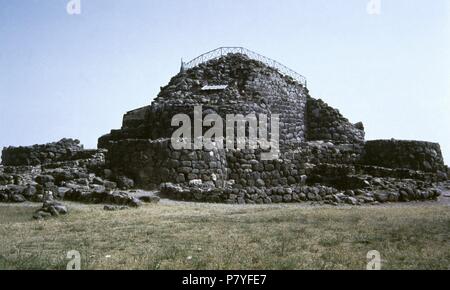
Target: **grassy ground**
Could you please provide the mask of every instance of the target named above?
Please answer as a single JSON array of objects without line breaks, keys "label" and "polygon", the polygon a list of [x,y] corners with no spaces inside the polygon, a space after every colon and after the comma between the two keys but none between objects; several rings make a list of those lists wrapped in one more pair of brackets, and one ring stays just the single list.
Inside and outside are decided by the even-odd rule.
[{"label": "grassy ground", "polygon": [[442,205],[416,205],[397,207],[357,207],[349,208],[282,206],[240,206],[180,203],[152,205],[146,205],[140,208],[113,212],[102,211],[102,206],[81,206],[69,203],[70,212],[68,216],[41,221],[33,221],[30,216],[39,205],[0,205],[0,269],[66,269],[66,253],[72,249],[81,252],[82,269],[366,269],[366,253],[371,250],[378,250],[381,254],[383,269],[450,269],[450,207]]}]

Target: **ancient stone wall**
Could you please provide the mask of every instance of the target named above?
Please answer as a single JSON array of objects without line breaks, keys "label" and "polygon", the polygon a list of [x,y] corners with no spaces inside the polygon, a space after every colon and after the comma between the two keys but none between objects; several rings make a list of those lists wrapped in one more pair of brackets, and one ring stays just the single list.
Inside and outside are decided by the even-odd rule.
[{"label": "ancient stone wall", "polygon": [[415,168],[398,168],[399,164],[395,165],[396,169],[364,164],[362,156],[366,156],[363,145],[357,144],[345,144],[335,145],[325,142],[313,142],[303,143],[295,149],[282,152],[277,160],[260,160],[261,151],[251,149],[235,150],[214,150],[210,152],[202,150],[173,150],[170,146],[170,139],[152,140],[124,140],[117,142],[113,142],[109,152],[108,165],[117,175],[125,175],[136,180],[138,185],[146,187],[155,187],[161,183],[170,182],[178,184],[189,184],[192,180],[212,181],[215,187],[221,188],[226,184],[231,184],[233,188],[244,189],[250,187],[265,188],[321,184],[342,190],[366,187],[364,180],[356,175],[369,175],[382,178],[411,179],[433,182],[437,181],[436,175],[422,172]]},{"label": "ancient stone wall", "polygon": [[307,132],[307,140],[323,140],[330,141],[334,143],[349,144],[360,143],[364,142],[364,137],[365,135],[362,123],[352,124],[340,114],[338,110],[329,106],[320,99],[307,98],[307,112],[306,116]]},{"label": "ancient stone wall", "polygon": [[[142,108],[129,112],[124,116],[123,125],[120,130],[112,130],[110,134],[104,136],[99,139],[99,147],[107,149],[109,141],[144,138],[150,139],[169,138],[177,128],[171,126],[172,117],[179,113],[187,114],[193,119],[194,106],[202,106],[204,113],[215,113],[219,115],[225,120],[227,114],[266,114],[269,118],[273,114],[280,114],[280,144],[305,141],[305,117],[307,89],[290,78],[282,75],[277,71],[257,61],[252,60],[243,55],[230,55],[220,59],[211,61],[189,70],[180,73],[172,78],[167,86],[163,87],[151,106]],[[222,85],[227,87],[221,89],[204,90],[204,86]]]},{"label": "ancient stone wall", "polygon": [[276,72],[261,75],[258,71],[253,71],[245,87],[245,92],[251,92],[252,98],[246,102],[254,102],[260,106],[268,108],[268,114],[280,114],[280,144],[304,142],[306,129],[305,122],[306,98],[307,93],[306,89]]},{"label": "ancient stone wall", "polygon": [[424,181],[431,182],[436,182],[448,179],[446,175],[438,175],[432,172],[427,172],[405,168],[391,168],[369,165],[357,164],[355,167],[356,172],[360,174],[371,175],[369,176],[380,177],[385,178],[385,177],[401,179],[411,179]]},{"label": "ancient stone wall", "polygon": [[226,178],[226,162],[223,150],[174,150],[170,144],[170,139],[160,139],[156,140],[142,139],[129,139],[110,143],[109,150],[107,154],[107,166],[113,171],[115,175],[124,175],[134,179],[137,185],[146,188],[156,187],[163,182],[186,183],[193,180],[200,179],[204,181],[212,181],[214,185],[220,187]]},{"label": "ancient stone wall", "polygon": [[[284,76],[274,69],[240,54],[231,54],[199,65],[179,73],[163,88],[150,106],[131,111],[124,116],[122,128],[99,138],[99,147],[108,149],[107,167],[112,169],[113,175],[126,176],[135,180],[138,187],[161,187],[162,193],[174,198],[188,200],[240,203],[294,202],[307,200],[333,203],[346,202],[351,204],[435,198],[438,193],[430,191],[431,183],[440,180],[435,172],[442,164],[442,157],[435,146],[413,146],[409,148],[392,148],[383,144],[376,146],[370,142],[365,147],[363,123],[352,124],[335,109],[329,106],[325,102],[311,98],[307,89],[289,77]],[[269,118],[275,114],[280,114],[280,153],[276,160],[261,160],[261,150],[248,149],[186,150],[173,150],[170,145],[171,133],[178,128],[171,125],[172,117],[178,114],[186,114],[191,117],[191,130],[193,126],[193,112],[195,106],[202,106],[202,116],[215,113],[225,120],[227,115],[265,114]],[[407,193],[400,193],[399,188],[404,189]],[[388,162],[377,161],[381,157]],[[209,128],[203,127],[203,133]]]},{"label": "ancient stone wall", "polygon": [[2,164],[6,166],[15,166],[48,164],[54,162],[88,158],[96,153],[96,150],[84,150],[79,140],[69,139],[63,139],[57,142],[40,145],[36,145],[23,147],[5,147],[2,151]]},{"label": "ancient stone wall", "polygon": [[392,140],[379,140],[367,141],[364,146],[365,152],[362,162],[364,164],[390,168],[404,168],[429,172],[444,171],[444,163],[439,143],[435,143],[419,141],[407,141],[390,139]]},{"label": "ancient stone wall", "polygon": [[163,182],[188,183],[193,180],[200,179],[204,181],[214,181],[215,185],[222,186],[223,181],[232,180],[237,187],[258,186],[276,186],[281,185],[304,184],[307,176],[312,173],[312,169],[317,165],[322,163],[355,165],[359,161],[362,147],[358,145],[333,145],[329,143],[321,142],[302,143],[296,150],[281,152],[278,159],[272,160],[261,160],[261,150],[248,149],[216,150],[211,151],[203,150],[172,150],[169,139],[150,140],[146,139],[128,139],[111,143],[107,154],[108,166],[118,175],[124,175],[134,179],[139,185],[147,187],[156,186]]},{"label": "ancient stone wall", "polygon": [[281,153],[278,159],[274,160],[261,160],[259,150],[253,150],[249,149],[241,150],[228,150],[226,154],[227,158],[227,166],[229,169],[229,178],[234,180],[237,185],[241,187],[252,186],[283,186],[297,184],[304,184],[307,178],[314,173],[314,168],[320,164],[338,164],[352,166],[359,162],[362,151],[362,147],[358,145],[340,145],[336,146],[329,143],[321,142],[309,142],[307,143],[302,143],[294,150],[288,150]]}]

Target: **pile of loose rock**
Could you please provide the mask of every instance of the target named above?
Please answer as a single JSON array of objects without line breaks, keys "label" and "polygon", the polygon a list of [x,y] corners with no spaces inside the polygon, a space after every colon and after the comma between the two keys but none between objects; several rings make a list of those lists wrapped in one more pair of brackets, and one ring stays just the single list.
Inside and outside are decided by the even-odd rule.
[{"label": "pile of loose rock", "polygon": [[370,182],[366,188],[339,190],[333,187],[316,184],[317,185],[262,187],[258,187],[254,186],[237,188],[230,184],[224,189],[217,188],[211,183],[191,183],[188,185],[184,185],[169,183],[162,183],[160,189],[162,195],[172,199],[198,201],[235,203],[242,204],[282,203],[303,202],[309,201],[335,205],[342,204],[360,205],[365,204],[375,204],[389,202],[405,202],[417,200],[430,200],[437,199],[441,194],[440,190],[429,185],[411,180],[406,180],[400,181],[393,179],[386,179],[375,178],[376,185],[370,186]]},{"label": "pile of loose rock", "polygon": [[123,205],[133,207],[137,207],[141,205],[142,201],[135,197],[131,196],[128,192],[120,191],[108,191],[102,188],[97,188],[97,189],[85,191],[78,189],[69,189],[65,194],[64,199],[83,203],[108,203],[112,204]]},{"label": "pile of loose rock", "polygon": [[42,219],[50,217],[54,217],[67,214],[68,210],[66,206],[62,203],[58,201],[52,199],[49,199],[45,200],[41,209],[39,209],[34,213],[33,218],[36,219]]},{"label": "pile of loose rock", "polygon": [[[12,147],[3,150],[3,154],[7,156],[7,164],[16,164],[22,162],[27,164],[0,166],[0,202],[20,203],[25,201],[36,202],[43,202],[43,207],[34,214],[35,219],[45,218],[51,216],[56,216],[67,213],[67,208],[60,202],[64,200],[86,203],[102,203],[130,207],[138,207],[144,202],[159,202],[157,197],[142,196],[138,199],[129,190],[134,187],[134,181],[124,176],[112,175],[111,171],[105,168],[105,150],[83,150],[78,140],[64,139],[60,141],[44,145],[37,145],[29,147],[19,147],[19,149]],[[27,152],[34,156],[38,150],[45,151],[46,157],[42,163],[35,165],[28,165],[30,160],[23,152]],[[47,153],[55,151],[55,148],[64,153],[48,158]],[[70,156],[70,159],[63,161],[61,156]]]}]

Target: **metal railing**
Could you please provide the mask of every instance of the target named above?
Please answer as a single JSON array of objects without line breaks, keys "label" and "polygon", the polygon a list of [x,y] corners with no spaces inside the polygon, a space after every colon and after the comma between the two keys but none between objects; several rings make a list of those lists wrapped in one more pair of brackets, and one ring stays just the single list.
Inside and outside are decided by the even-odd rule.
[{"label": "metal railing", "polygon": [[250,58],[261,62],[275,69],[282,74],[290,77],[305,87],[307,86],[307,81],[305,77],[282,64],[274,60],[257,53],[253,51],[247,49],[243,47],[221,47],[204,53],[188,62],[182,62],[182,69],[189,69],[197,66],[210,60],[219,58],[226,55],[231,54],[242,54],[246,55]]}]

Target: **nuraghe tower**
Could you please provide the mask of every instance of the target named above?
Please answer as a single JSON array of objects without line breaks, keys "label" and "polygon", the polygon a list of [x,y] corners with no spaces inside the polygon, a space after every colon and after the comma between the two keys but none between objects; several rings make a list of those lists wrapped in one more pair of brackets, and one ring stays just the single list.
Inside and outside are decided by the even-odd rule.
[{"label": "nuraghe tower", "polygon": [[[99,147],[108,149],[107,164],[116,175],[125,175],[135,180],[138,187],[145,188],[159,188],[173,198],[234,203],[255,203],[288,202],[307,200],[330,200],[332,196],[353,202],[363,202],[378,199],[368,193],[383,189],[378,178],[389,179],[392,185],[383,198],[402,199],[401,194],[393,191],[408,180],[426,183],[434,182],[445,169],[439,144],[415,141],[381,140],[365,142],[362,122],[352,124],[337,111],[321,100],[312,98],[307,88],[305,78],[277,62],[243,48],[220,48],[202,55],[188,63],[183,63],[180,71],[160,92],[151,105],[128,112],[124,115],[122,129],[114,130],[99,139]],[[171,126],[172,116],[182,113],[192,116],[194,106],[202,105],[203,114],[216,113],[224,118],[228,114],[263,114],[270,116],[277,113],[280,117],[279,130],[280,155],[276,160],[260,160],[261,150],[248,149],[174,150],[170,144],[170,138],[177,127]],[[355,191],[366,198],[355,198]]]}]

